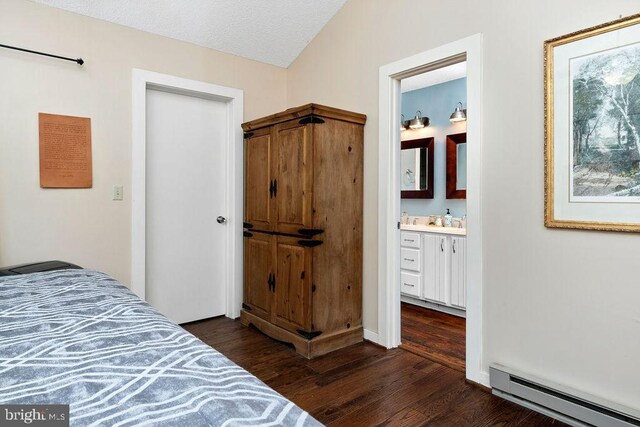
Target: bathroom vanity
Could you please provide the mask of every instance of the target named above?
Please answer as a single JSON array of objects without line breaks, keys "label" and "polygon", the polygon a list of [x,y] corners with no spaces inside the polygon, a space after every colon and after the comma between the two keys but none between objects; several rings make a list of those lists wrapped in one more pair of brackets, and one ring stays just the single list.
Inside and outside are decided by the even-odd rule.
[{"label": "bathroom vanity", "polygon": [[401,224],[401,298],[403,302],[414,304],[460,316],[465,318],[466,296],[466,228],[440,227],[409,222],[409,224]]}]

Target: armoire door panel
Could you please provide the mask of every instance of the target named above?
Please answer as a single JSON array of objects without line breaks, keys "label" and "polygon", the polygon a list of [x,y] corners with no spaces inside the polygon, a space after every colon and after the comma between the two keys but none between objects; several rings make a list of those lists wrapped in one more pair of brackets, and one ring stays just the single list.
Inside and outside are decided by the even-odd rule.
[{"label": "armoire door panel", "polygon": [[270,320],[271,302],[273,295],[271,288],[271,278],[276,275],[274,271],[275,247],[275,237],[271,235],[262,233],[251,232],[245,235],[244,244],[244,302],[250,308],[251,313],[267,320]]},{"label": "armoire door panel", "polygon": [[299,245],[296,238],[278,236],[276,246],[276,277],[272,313],[273,318],[272,323],[294,332],[298,330],[309,331],[311,327],[310,320],[310,302],[311,259],[312,249]]},{"label": "armoire door panel", "polygon": [[262,131],[262,135],[253,136],[245,140],[245,222],[251,224],[256,229],[268,231],[272,231],[274,226],[274,210],[272,186],[274,168],[271,164],[275,161],[273,150],[271,133]]},{"label": "armoire door panel", "polygon": [[312,141],[310,129],[311,125],[301,125],[296,121],[284,123],[275,127],[275,142],[277,157],[277,169],[275,179],[275,192],[276,214],[277,221],[276,230],[283,233],[298,234],[299,228],[312,228],[312,175],[313,171],[312,158]]}]

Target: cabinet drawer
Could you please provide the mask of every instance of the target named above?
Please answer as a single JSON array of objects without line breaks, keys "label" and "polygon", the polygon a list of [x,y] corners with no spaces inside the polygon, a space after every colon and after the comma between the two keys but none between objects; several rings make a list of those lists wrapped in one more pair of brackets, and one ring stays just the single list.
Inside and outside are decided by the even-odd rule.
[{"label": "cabinet drawer", "polygon": [[421,239],[419,233],[401,232],[401,247],[415,248],[419,249],[421,246]]},{"label": "cabinet drawer", "polygon": [[420,250],[414,249],[401,248],[401,269],[410,270],[414,271],[419,272],[421,271],[420,264],[420,257],[421,253]]},{"label": "cabinet drawer", "polygon": [[420,297],[420,290],[421,286],[420,281],[420,275],[406,272],[401,272],[401,292],[405,294],[417,297]]}]

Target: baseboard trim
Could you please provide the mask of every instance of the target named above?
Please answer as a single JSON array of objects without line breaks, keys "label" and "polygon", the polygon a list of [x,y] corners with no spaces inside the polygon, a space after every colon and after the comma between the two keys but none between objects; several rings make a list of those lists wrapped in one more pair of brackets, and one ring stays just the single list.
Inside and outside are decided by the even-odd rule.
[{"label": "baseboard trim", "polygon": [[440,304],[434,302],[423,300],[410,296],[402,294],[401,297],[401,302],[402,302],[442,312],[453,315],[459,317],[466,318],[466,310]]},{"label": "baseboard trim", "polygon": [[372,342],[376,344],[381,345],[379,341],[379,337],[378,333],[367,329],[364,329],[364,339],[368,341]]},{"label": "baseboard trim", "polygon": [[489,389],[491,389],[490,382],[490,376],[489,372],[485,371],[480,371],[479,373],[478,384],[479,384]]}]

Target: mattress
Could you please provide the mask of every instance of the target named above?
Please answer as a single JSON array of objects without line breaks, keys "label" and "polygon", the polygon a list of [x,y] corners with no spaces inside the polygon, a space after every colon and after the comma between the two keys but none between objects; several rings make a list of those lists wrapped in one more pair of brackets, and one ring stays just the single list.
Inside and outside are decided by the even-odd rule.
[{"label": "mattress", "polygon": [[0,404],[69,404],[71,426],[105,425],[114,426],[146,425],[153,426],[238,426],[261,425],[312,426],[321,425],[304,411],[218,352],[172,322],[108,275],[92,270],[63,270],[14,276],[0,277]]}]

